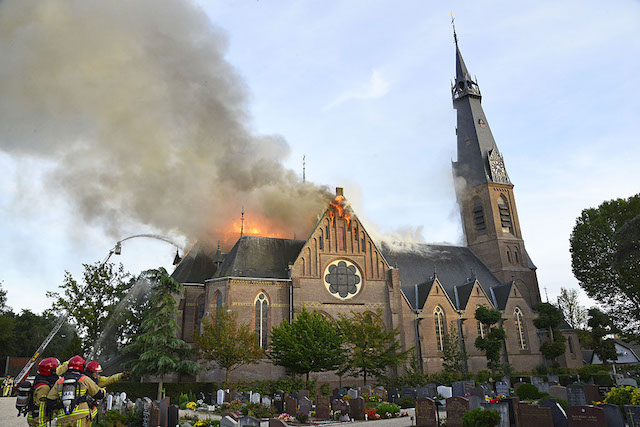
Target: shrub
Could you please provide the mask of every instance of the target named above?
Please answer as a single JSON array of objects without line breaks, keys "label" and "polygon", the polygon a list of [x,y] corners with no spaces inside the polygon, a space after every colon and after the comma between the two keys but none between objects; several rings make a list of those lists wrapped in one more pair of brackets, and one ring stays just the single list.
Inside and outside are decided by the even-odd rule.
[{"label": "shrub", "polygon": [[401,409],[411,408],[415,407],[415,399],[411,396],[404,396],[397,399],[396,399],[395,403],[400,406]]},{"label": "shrub", "polygon": [[631,405],[640,405],[640,388],[637,388],[633,391],[631,401]]},{"label": "shrub", "polygon": [[[378,404],[377,409],[378,414],[379,414],[384,418],[392,417],[400,413],[400,408],[401,407],[396,404],[382,402],[382,403]],[[389,414],[391,415],[386,415]]]},{"label": "shrub", "polygon": [[219,427],[220,423],[220,420],[199,420],[192,426],[195,427]]},{"label": "shrub", "polygon": [[540,364],[534,368],[533,373],[534,373],[539,376],[543,375],[547,375],[549,372],[548,368],[544,364]]},{"label": "shrub", "polygon": [[530,384],[523,384],[518,388],[516,393],[520,399],[525,400],[534,400],[539,398],[540,394],[538,390],[534,385]]},{"label": "shrub", "polygon": [[501,419],[500,413],[496,410],[490,409],[475,408],[474,410],[466,412],[463,416],[463,427],[495,427],[500,423]]},{"label": "shrub", "polygon": [[481,384],[489,381],[489,380],[491,376],[490,372],[487,370],[482,370],[478,371],[475,378],[477,382]]},{"label": "shrub", "polygon": [[296,418],[299,422],[304,424],[305,423],[307,422],[309,418],[308,414],[303,412],[300,412],[296,414]]},{"label": "shrub", "polygon": [[254,403],[247,403],[241,407],[241,412],[245,415],[251,416],[257,418],[269,418],[273,416],[272,409],[260,404]]},{"label": "shrub", "polygon": [[364,412],[367,420],[376,420],[381,418],[380,414],[378,412],[377,408],[365,408]]},{"label": "shrub", "polygon": [[630,386],[625,387],[613,388],[607,395],[604,400],[604,403],[608,403],[613,404],[620,406],[628,405],[632,404],[632,397],[636,389]]},{"label": "shrub", "polygon": [[331,387],[329,383],[323,383],[319,389],[319,394],[323,396],[327,396],[331,395],[332,391]]}]

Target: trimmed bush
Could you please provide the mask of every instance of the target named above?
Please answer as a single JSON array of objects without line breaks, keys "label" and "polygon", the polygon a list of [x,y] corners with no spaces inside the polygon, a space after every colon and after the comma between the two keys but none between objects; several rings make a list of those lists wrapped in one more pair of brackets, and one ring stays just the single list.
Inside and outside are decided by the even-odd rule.
[{"label": "trimmed bush", "polygon": [[500,424],[501,420],[500,414],[497,410],[477,408],[473,410],[466,412],[463,416],[463,427],[494,427]]},{"label": "trimmed bush", "polygon": [[516,393],[520,399],[525,400],[534,400],[539,398],[540,394],[538,390],[534,385],[530,384],[523,384],[518,388]]},{"label": "trimmed bush", "polygon": [[404,396],[397,399],[396,398],[395,404],[399,406],[403,409],[416,407],[415,406],[415,399],[411,396]]},{"label": "trimmed bush", "polygon": [[400,412],[401,409],[399,405],[388,403],[383,402],[383,403],[378,404],[377,409],[378,415],[379,413],[382,417],[386,417],[386,413],[390,413],[392,416]]}]

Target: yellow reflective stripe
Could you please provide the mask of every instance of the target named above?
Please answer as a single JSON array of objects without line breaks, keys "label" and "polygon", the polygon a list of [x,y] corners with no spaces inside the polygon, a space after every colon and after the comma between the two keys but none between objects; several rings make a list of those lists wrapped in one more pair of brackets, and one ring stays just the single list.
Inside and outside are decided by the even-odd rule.
[{"label": "yellow reflective stripe", "polygon": [[46,411],[45,408],[46,404],[45,402],[41,402],[39,406],[38,419],[38,423],[40,424],[44,424],[45,422]]},{"label": "yellow reflective stripe", "polygon": [[73,416],[80,415],[88,415],[90,414],[90,410],[88,409],[78,409],[80,410],[74,409],[74,411],[70,414],[64,414],[64,411],[62,411],[62,414],[58,416],[58,419],[62,419]]}]

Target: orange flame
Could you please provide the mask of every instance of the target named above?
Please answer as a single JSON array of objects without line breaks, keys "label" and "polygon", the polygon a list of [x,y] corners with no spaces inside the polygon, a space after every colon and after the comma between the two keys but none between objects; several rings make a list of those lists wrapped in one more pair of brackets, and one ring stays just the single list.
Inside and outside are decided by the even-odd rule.
[{"label": "orange flame", "polygon": [[241,229],[244,236],[257,236],[275,238],[288,238],[290,239],[294,237],[290,230],[285,230],[283,225],[261,216],[251,214],[244,217],[244,228],[241,219],[234,220],[222,227],[212,230],[212,236],[221,243],[223,247],[228,249],[232,247],[240,237]]},{"label": "orange flame", "polygon": [[330,208],[329,215],[331,219],[335,224],[335,219],[336,215],[339,217],[344,218],[347,227],[349,227],[351,221],[352,213],[350,206],[346,202],[345,197],[341,195],[337,195],[334,201],[330,202],[331,210]]}]

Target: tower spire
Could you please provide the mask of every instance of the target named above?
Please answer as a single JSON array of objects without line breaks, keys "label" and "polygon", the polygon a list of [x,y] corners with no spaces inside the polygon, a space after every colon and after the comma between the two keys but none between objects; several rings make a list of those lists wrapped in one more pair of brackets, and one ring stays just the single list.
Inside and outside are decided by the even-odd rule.
[{"label": "tower spire", "polygon": [[244,225],[244,207],[242,207],[241,214],[241,226],[240,235],[241,239],[243,237]]},{"label": "tower spire", "polygon": [[303,162],[302,180],[304,184],[306,181],[306,155],[303,155]]}]

